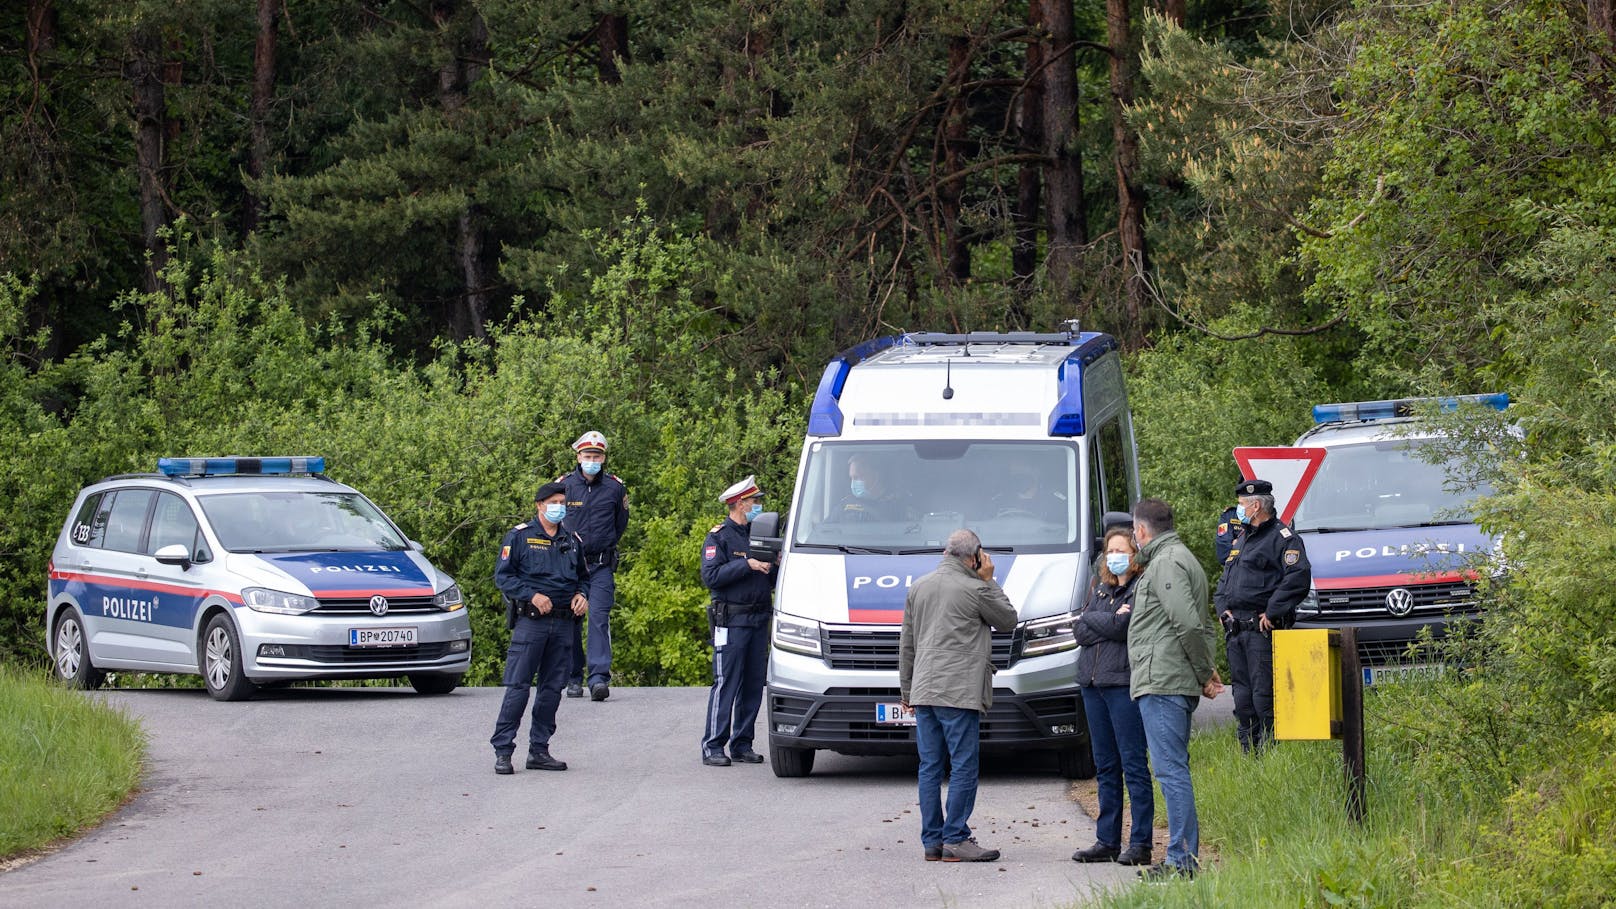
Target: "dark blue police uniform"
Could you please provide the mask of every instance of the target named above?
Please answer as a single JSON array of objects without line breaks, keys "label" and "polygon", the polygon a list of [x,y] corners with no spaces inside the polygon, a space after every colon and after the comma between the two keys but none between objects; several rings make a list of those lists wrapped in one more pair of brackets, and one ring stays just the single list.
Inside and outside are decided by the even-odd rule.
[{"label": "dark blue police uniform", "polygon": [[1214,595],[1215,609],[1225,629],[1239,739],[1243,749],[1261,751],[1273,738],[1273,704],[1272,638],[1260,629],[1259,618],[1265,614],[1275,629],[1291,627],[1296,609],[1311,588],[1311,567],[1301,538],[1285,524],[1273,516],[1259,525],[1247,527],[1228,555]]},{"label": "dark blue police uniform", "polygon": [[1215,537],[1216,559],[1220,565],[1227,561],[1230,552],[1234,547],[1237,539],[1244,529],[1244,524],[1238,519],[1238,509],[1232,505],[1220,515]]},{"label": "dark blue police uniform", "polygon": [[702,749],[704,757],[721,756],[727,744],[733,756],[752,755],[755,722],[760,709],[766,677],[768,644],[772,612],[772,590],[778,566],[772,564],[768,573],[755,570],[747,563],[751,555],[749,526],[729,518],[711,529],[704,541],[700,576],[712,595],[708,623],[714,639],[714,681],[709,698]]},{"label": "dark blue police uniform", "polygon": [[[579,622],[570,609],[574,595],[583,591],[588,576],[582,542],[573,534],[559,527],[554,537],[546,533],[542,523],[536,519],[513,528],[503,539],[494,575],[495,583],[504,596],[517,603],[517,614],[506,659],[503,683],[506,687],[491,743],[497,755],[510,755],[535,676],[538,690],[532,711],[529,754],[546,753],[556,726],[556,715],[568,669],[572,630]],[[549,612],[541,616],[531,602],[534,593],[542,593],[553,602]]]},{"label": "dark blue police uniform", "polygon": [[565,486],[567,513],[563,525],[582,540],[585,559],[589,572],[586,594],[589,603],[587,664],[585,659],[583,623],[576,623],[570,653],[569,684],[582,684],[587,669],[590,689],[609,682],[612,657],[610,617],[615,601],[615,570],[618,559],[618,543],[628,524],[627,488],[617,476],[602,472],[593,477],[584,474],[581,466],[556,480]]}]

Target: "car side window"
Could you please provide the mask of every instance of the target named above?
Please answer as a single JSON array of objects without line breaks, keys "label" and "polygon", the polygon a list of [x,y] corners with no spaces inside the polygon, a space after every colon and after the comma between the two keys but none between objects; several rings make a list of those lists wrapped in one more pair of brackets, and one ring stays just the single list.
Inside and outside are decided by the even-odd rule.
[{"label": "car side window", "polygon": [[179,496],[169,493],[160,493],[157,499],[145,552],[153,555],[162,547],[176,544],[184,546],[196,562],[196,556],[200,549],[199,528],[198,522],[188,504]]},{"label": "car side window", "polygon": [[140,544],[149,508],[156,494],[154,490],[138,489],[125,489],[117,491],[107,520],[103,548],[128,552],[142,552]]},{"label": "car side window", "polygon": [[74,545],[92,548],[100,548],[105,529],[106,513],[102,508],[103,504],[110,505],[110,495],[98,493],[87,497],[75,517],[69,536]]}]

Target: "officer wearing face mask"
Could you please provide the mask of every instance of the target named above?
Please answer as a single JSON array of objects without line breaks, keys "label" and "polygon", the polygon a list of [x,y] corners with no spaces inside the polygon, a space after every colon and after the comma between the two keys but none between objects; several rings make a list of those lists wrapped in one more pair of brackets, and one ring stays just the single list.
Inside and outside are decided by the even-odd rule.
[{"label": "officer wearing face mask", "polygon": [[836,505],[829,516],[830,520],[850,523],[903,520],[909,517],[908,510],[895,491],[889,485],[886,471],[870,455],[856,454],[849,459],[849,492]]},{"label": "officer wearing face mask", "polygon": [[724,490],[719,499],[729,507],[726,520],[712,528],[704,540],[700,576],[711,592],[709,622],[714,649],[714,680],[708,703],[702,746],[702,762],[708,766],[727,767],[734,761],[760,764],[763,759],[753,748],[755,722],[760,709],[767,668],[767,648],[772,612],[772,592],[778,564],[751,556],[749,523],[762,512],[762,493],[752,475]]},{"label": "officer wearing face mask", "polygon": [[503,539],[493,578],[507,602],[507,618],[512,632],[502,680],[506,688],[491,741],[496,757],[495,773],[513,774],[512,757],[522,716],[528,704],[530,687],[538,687],[530,724],[527,769],[565,771],[567,764],[552,757],[548,746],[556,727],[556,714],[567,675],[573,627],[589,610],[585,590],[588,575],[582,541],[561,526],[566,516],[565,486],[552,482],[540,486],[535,496],[536,520],[517,525]]},{"label": "officer wearing face mask", "polygon": [[586,595],[589,601],[587,663],[585,658],[583,621],[576,624],[570,652],[570,668],[566,692],[568,697],[582,697],[586,678],[591,699],[597,702],[608,699],[612,652],[610,619],[615,600],[615,571],[619,559],[618,544],[628,524],[629,512],[626,487],[618,477],[604,471],[608,445],[604,434],[591,430],[580,436],[572,445],[578,460],[576,469],[556,479],[566,488],[567,528],[583,540],[585,561],[590,571]]},{"label": "officer wearing face mask", "polygon": [[1261,479],[1243,480],[1236,488],[1239,518],[1246,527],[1227,557],[1214,596],[1215,611],[1224,625],[1233,691],[1238,738],[1244,751],[1259,753],[1272,742],[1274,718],[1273,707],[1272,630],[1292,627],[1296,609],[1311,588],[1311,568],[1302,539],[1276,516],[1271,484]]}]

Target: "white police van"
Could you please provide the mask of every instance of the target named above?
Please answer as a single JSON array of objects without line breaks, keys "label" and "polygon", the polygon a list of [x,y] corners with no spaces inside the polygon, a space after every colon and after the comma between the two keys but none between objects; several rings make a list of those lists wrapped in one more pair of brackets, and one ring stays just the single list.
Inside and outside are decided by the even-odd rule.
[{"label": "white police van", "polygon": [[914,716],[899,703],[899,637],[906,594],[913,581],[937,567],[946,537],[961,526],[974,530],[994,556],[998,579],[1021,618],[1013,632],[993,634],[994,700],[980,727],[984,751],[1052,749],[1067,777],[1092,777],[1094,770],[1076,679],[1072,615],[1083,603],[1104,511],[1126,511],[1138,497],[1137,457],[1117,343],[1105,333],[956,334],[912,333],[875,339],[838,355],[825,370],[813,403],[787,528],[777,588],[767,695],[772,770],[780,777],[807,776],[820,749],[855,755],[914,753]]},{"label": "white police van", "polygon": [[469,667],[472,631],[460,590],[366,496],[324,476],[324,458],[163,458],[158,473],[113,476],[81,490],[59,535],[49,568],[45,631],[55,676],[76,687],[96,688],[109,670],[201,674],[210,694],[223,701],[247,698],[261,685],[313,679],[356,679],[406,675],[417,692],[436,695],[454,690]]},{"label": "white police van", "polygon": [[1478,612],[1473,588],[1480,562],[1493,550],[1496,541],[1472,522],[1469,504],[1492,491],[1485,483],[1461,488],[1445,466],[1421,454],[1441,437],[1414,414],[1418,405],[1434,403],[1449,411],[1461,402],[1504,410],[1510,401],[1505,393],[1441,399],[1405,399],[1319,405],[1312,408],[1316,425],[1298,438],[1295,445],[1327,449],[1290,522],[1305,542],[1313,573],[1313,590],[1298,610],[1296,628],[1355,628],[1366,683],[1434,677],[1444,670],[1441,662],[1411,646],[1428,627],[1435,639],[1443,636],[1451,623],[1469,620]]}]

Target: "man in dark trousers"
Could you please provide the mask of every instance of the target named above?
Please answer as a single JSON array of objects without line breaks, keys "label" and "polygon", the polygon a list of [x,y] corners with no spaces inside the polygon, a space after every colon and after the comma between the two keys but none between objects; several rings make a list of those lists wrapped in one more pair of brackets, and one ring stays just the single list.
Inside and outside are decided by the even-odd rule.
[{"label": "man in dark trousers", "polygon": [[1272,630],[1292,627],[1296,609],[1311,589],[1311,567],[1301,538],[1276,517],[1272,485],[1267,480],[1243,480],[1235,489],[1245,529],[1228,554],[1214,596],[1215,608],[1225,630],[1239,740],[1244,751],[1259,754],[1272,741],[1274,721],[1273,703]]},{"label": "man in dark trousers", "polygon": [[[919,765],[918,776],[921,835],[925,861],[986,862],[999,860],[1000,850],[981,847],[972,836],[968,821],[974,807],[978,777],[981,717],[992,706],[992,630],[1014,631],[1018,613],[993,577],[994,563],[974,532],[961,528],[948,536],[939,568],[915,581],[907,596],[900,639],[900,694],[903,705],[914,709]],[[941,791],[945,762],[949,765],[947,810],[942,806]]]},{"label": "man in dark trousers", "polygon": [[618,560],[618,544],[627,526],[629,514],[626,488],[620,478],[604,471],[608,445],[604,435],[594,430],[583,433],[572,445],[579,461],[576,469],[556,479],[566,487],[566,527],[582,540],[589,574],[586,596],[589,602],[587,663],[585,658],[583,622],[576,623],[571,649],[567,696],[582,698],[586,676],[591,700],[598,702],[608,699],[612,651],[610,618],[615,601],[615,570]]},{"label": "man in dark trousers", "polygon": [[587,579],[582,540],[561,527],[566,511],[564,485],[553,482],[540,486],[535,496],[536,520],[517,525],[503,539],[495,571],[495,583],[506,599],[511,635],[503,679],[506,690],[491,741],[496,756],[495,773],[513,774],[512,758],[515,740],[535,677],[538,689],[531,716],[527,769],[566,771],[567,764],[550,756],[548,745],[556,727],[556,714],[567,675],[573,627],[589,608],[584,590]]},{"label": "man in dark trousers", "polygon": [[719,499],[728,506],[727,520],[713,527],[704,540],[700,576],[713,595],[708,614],[714,649],[714,680],[709,699],[702,745],[702,762],[710,767],[730,766],[732,762],[761,763],[763,759],[753,748],[755,722],[760,709],[765,681],[776,563],[754,558],[750,548],[750,521],[761,513],[763,494],[752,475],[724,490]]}]

